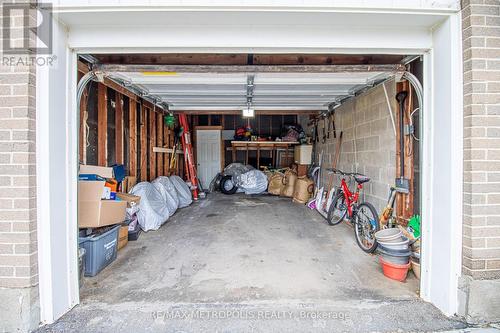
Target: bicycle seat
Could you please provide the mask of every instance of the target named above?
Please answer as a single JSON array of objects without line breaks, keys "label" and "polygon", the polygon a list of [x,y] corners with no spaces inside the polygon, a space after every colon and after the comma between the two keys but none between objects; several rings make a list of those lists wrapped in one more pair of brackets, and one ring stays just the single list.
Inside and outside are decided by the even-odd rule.
[{"label": "bicycle seat", "polygon": [[364,175],[360,174],[354,174],[353,177],[358,184],[362,184],[367,182],[370,181],[370,178]]}]

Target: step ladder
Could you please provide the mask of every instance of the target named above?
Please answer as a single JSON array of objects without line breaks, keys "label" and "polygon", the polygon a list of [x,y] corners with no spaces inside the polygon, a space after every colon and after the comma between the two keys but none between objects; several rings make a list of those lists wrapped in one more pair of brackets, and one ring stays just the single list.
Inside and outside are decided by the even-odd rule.
[{"label": "step ladder", "polygon": [[193,151],[192,144],[190,138],[190,134],[189,125],[186,114],[179,114],[179,125],[183,128],[183,132],[181,137],[181,141],[183,149],[184,155],[185,167],[187,179],[191,182],[191,188],[193,195],[193,200],[198,200],[198,182],[196,169],[194,165]]}]

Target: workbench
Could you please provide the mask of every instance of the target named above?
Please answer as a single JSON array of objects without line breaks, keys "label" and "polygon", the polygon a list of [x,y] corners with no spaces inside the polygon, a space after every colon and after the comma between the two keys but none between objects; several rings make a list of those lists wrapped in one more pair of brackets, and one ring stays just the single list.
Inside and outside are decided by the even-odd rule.
[{"label": "workbench", "polygon": [[245,164],[248,164],[249,151],[257,151],[257,169],[261,168],[260,167],[260,155],[261,151],[271,151],[272,165],[275,166],[275,162],[277,158],[277,154],[278,150],[288,151],[293,149],[294,146],[299,144],[299,142],[289,142],[267,141],[231,141],[231,145],[230,149],[232,150],[232,159],[233,163],[236,162],[236,155],[237,151],[246,151],[245,160]]}]

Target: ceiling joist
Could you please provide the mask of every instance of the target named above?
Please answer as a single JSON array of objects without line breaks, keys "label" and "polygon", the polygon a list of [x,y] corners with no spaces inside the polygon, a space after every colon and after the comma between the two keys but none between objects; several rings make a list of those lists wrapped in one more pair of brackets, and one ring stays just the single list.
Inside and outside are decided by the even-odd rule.
[{"label": "ceiling joist", "polygon": [[95,69],[100,71],[120,73],[121,72],[134,72],[147,73],[153,76],[157,73],[159,75],[171,73],[349,73],[372,72],[397,72],[406,70],[404,65],[398,64],[364,65],[366,64],[356,65],[228,65],[155,65],[115,64],[98,64]]}]

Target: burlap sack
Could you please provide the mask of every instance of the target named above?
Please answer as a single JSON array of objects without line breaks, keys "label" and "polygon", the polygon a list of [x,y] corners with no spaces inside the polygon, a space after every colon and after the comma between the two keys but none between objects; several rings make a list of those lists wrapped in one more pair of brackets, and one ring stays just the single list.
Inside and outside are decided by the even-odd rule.
[{"label": "burlap sack", "polygon": [[284,186],[281,191],[281,196],[289,197],[293,197],[295,183],[297,179],[297,173],[290,169],[285,172],[283,180]]},{"label": "burlap sack", "polygon": [[274,195],[280,195],[282,190],[285,186],[283,182],[284,175],[283,174],[279,172],[275,172],[269,179],[268,189],[268,193]]}]

